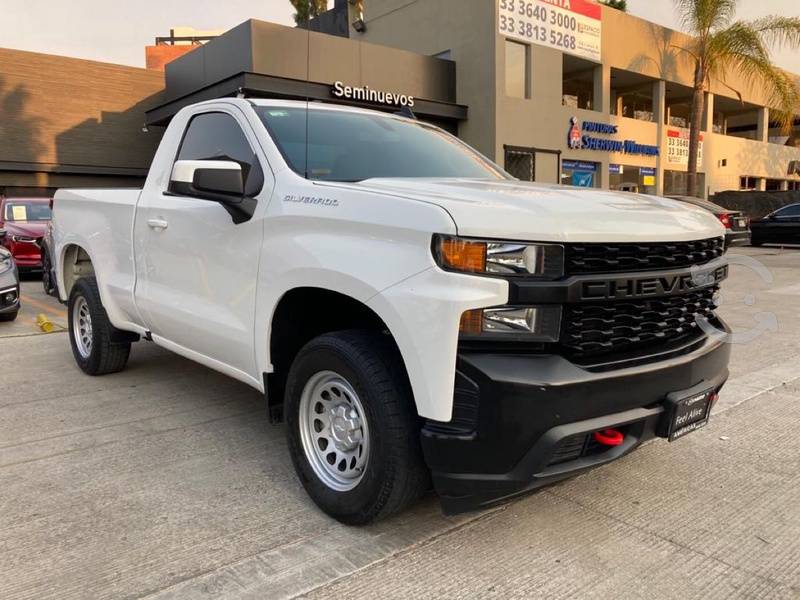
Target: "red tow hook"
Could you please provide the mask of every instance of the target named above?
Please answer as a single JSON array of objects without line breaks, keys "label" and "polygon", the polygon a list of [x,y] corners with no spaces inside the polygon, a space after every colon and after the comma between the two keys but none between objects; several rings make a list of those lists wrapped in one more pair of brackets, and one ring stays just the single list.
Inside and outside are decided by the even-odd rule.
[{"label": "red tow hook", "polygon": [[592,434],[595,441],[602,445],[614,447],[622,444],[624,440],[624,436],[620,431],[613,429],[606,429],[601,431],[597,431]]}]

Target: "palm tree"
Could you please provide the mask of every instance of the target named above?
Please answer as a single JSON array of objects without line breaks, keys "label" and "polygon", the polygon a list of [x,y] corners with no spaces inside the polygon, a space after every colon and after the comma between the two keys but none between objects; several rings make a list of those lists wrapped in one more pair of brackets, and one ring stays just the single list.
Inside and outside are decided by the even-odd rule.
[{"label": "palm tree", "polygon": [[725,83],[725,72],[735,73],[752,86],[758,86],[766,90],[767,106],[773,109],[771,117],[785,128],[791,128],[793,116],[800,104],[800,90],[796,81],[772,63],[770,53],[771,47],[785,45],[795,48],[800,47],[800,17],[768,16],[751,21],[734,21],[738,0],[674,0],[685,30],[695,38],[688,47],[678,48],[691,56],[695,66],[693,92],[690,116],[690,138],[687,181],[687,195],[697,196],[697,155],[705,98],[704,94],[713,78],[730,89],[742,100],[742,94]]},{"label": "palm tree", "polygon": [[627,0],[601,0],[601,3],[612,8],[625,12],[627,12]]},{"label": "palm tree", "polygon": [[295,10],[294,19],[297,25],[307,24],[310,19],[320,16],[319,15],[327,10],[327,0],[289,0]]}]

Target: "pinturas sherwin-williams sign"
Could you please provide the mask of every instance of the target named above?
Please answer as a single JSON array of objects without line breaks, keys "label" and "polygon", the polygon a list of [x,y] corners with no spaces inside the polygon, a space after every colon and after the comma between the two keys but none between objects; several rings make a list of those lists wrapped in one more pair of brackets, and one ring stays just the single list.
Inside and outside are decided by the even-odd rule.
[{"label": "pinturas sherwin-williams sign", "polygon": [[335,81],[332,87],[332,93],[334,97],[371,102],[395,106],[404,106],[413,107],[415,104],[415,97],[408,95],[395,93],[390,91],[378,90],[373,89],[368,86],[358,87],[349,86],[340,81]]},{"label": "pinturas sherwin-williams sign", "polygon": [[499,15],[498,24],[500,35],[526,42],[547,46],[597,62],[601,62],[601,7],[593,0],[499,0]]}]

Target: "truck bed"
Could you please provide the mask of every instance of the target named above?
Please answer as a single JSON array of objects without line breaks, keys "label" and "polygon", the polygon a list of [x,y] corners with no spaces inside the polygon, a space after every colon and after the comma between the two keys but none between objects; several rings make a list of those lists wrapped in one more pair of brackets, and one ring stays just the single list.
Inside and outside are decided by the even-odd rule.
[{"label": "truck bed", "polygon": [[62,300],[67,301],[63,280],[65,251],[72,244],[77,244],[89,253],[96,273],[104,305],[110,308],[109,317],[114,325],[121,327],[131,323],[141,324],[133,300],[133,293],[135,282],[135,264],[132,254],[132,235],[135,209],[142,189],[69,189],[56,191],[53,214],[54,256],[59,284],[59,294]]}]

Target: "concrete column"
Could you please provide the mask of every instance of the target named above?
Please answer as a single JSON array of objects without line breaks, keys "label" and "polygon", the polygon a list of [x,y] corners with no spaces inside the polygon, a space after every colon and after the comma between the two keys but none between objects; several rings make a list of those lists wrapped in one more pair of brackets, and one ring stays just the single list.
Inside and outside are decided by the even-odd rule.
[{"label": "concrete column", "polygon": [[665,179],[664,168],[666,164],[666,160],[663,154],[666,147],[665,142],[665,116],[667,112],[666,101],[666,81],[659,80],[653,83],[653,109],[654,117],[657,127],[657,139],[656,144],[660,149],[659,154],[656,159],[656,195],[663,195],[664,191],[664,183]]},{"label": "concrete column", "polygon": [[783,191],[788,191],[789,187],[789,181],[787,180],[782,180],[780,184],[780,190]]},{"label": "concrete column", "polygon": [[756,139],[762,142],[767,142],[769,133],[769,109],[765,107],[760,107],[758,110],[757,132]]},{"label": "concrete column", "polygon": [[660,80],[653,83],[653,87],[652,98],[654,117],[655,122],[660,126],[665,123],[666,107],[666,81]]},{"label": "concrete column", "polygon": [[709,133],[713,132],[714,103],[715,97],[713,93],[705,93],[705,109],[702,130]]},{"label": "concrete column", "polygon": [[766,178],[761,177],[759,178],[755,178],[757,179],[757,183],[756,188],[758,191],[766,191]]},{"label": "concrete column", "polygon": [[610,93],[611,87],[610,66],[606,65],[595,66],[593,77],[593,108],[604,114],[610,114]]}]

